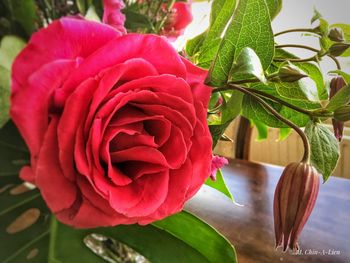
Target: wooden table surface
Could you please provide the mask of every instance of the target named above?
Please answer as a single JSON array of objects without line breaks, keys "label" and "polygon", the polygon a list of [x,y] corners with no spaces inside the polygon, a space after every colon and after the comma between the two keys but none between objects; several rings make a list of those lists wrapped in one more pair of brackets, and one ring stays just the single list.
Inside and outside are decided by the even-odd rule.
[{"label": "wooden table surface", "polygon": [[292,255],[288,253],[284,253],[274,248],[273,211],[273,199],[275,187],[282,171],[282,167],[259,164],[240,160],[231,160],[229,164],[222,170],[227,183],[237,202],[245,206],[241,207],[235,205],[227,198],[220,193],[206,186],[187,204],[186,208],[207,221],[227,237],[234,245],[236,249],[239,263],[309,262],[326,263],[350,263],[350,180],[332,177],[325,184],[321,184],[316,206],[299,239],[302,255]]}]

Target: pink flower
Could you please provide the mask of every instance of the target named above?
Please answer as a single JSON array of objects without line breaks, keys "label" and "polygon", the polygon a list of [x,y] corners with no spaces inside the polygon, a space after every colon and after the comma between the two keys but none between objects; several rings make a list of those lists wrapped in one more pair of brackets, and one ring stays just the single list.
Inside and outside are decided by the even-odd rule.
[{"label": "pink flower", "polygon": [[185,29],[192,21],[193,17],[192,18],[191,7],[191,2],[176,2],[173,6],[173,7],[169,16],[168,17],[167,21],[165,22],[164,29],[162,33],[164,35],[171,39],[175,40],[178,36],[182,35]]},{"label": "pink flower", "polygon": [[214,181],[216,180],[216,176],[217,170],[222,168],[223,166],[228,164],[228,160],[226,158],[214,155],[213,154],[211,165],[211,171],[210,178]]},{"label": "pink flower", "polygon": [[211,89],[203,84],[207,72],[195,66],[180,56],[164,38],[154,35],[129,34],[121,36],[119,32],[107,25],[81,19],[63,18],[34,34],[26,47],[18,56],[13,64],[12,77],[11,117],[19,129],[31,152],[31,166],[22,169],[21,177],[36,184],[50,209],[61,222],[80,228],[86,228],[124,224],[147,224],[180,211],[186,201],[196,193],[209,175],[212,156],[212,141],[206,119]]},{"label": "pink flower", "polygon": [[103,20],[103,23],[107,24],[113,27],[117,30],[122,34],[126,34],[126,30],[124,26],[125,20],[125,16],[121,11],[125,6],[124,2],[121,0],[103,0],[104,10],[103,17],[102,22]]}]

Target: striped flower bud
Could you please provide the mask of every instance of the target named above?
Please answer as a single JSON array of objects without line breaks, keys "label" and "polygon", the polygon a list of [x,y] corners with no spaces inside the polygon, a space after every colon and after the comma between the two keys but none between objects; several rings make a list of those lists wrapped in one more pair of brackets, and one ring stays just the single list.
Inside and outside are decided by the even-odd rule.
[{"label": "striped flower bud", "polygon": [[344,33],[343,33],[342,29],[338,28],[334,28],[330,29],[328,36],[330,40],[334,41],[335,42],[341,42],[345,41]]},{"label": "striped flower bud", "polygon": [[[340,77],[335,77],[331,80],[330,85],[330,98],[331,98],[344,87],[346,86],[346,82],[344,81],[343,77],[339,76]],[[337,141],[341,141],[343,135],[344,123],[341,121],[334,119],[332,119],[333,128],[335,137],[339,140]]]},{"label": "striped flower bud", "polygon": [[348,43],[336,43],[332,45],[329,49],[329,51],[330,55],[335,56],[339,56],[343,54],[350,46],[350,44]]},{"label": "striped flower bud", "polygon": [[299,250],[298,241],[300,234],[314,207],[319,190],[320,178],[319,174],[314,167],[307,163],[302,162],[300,163],[291,163],[284,169],[276,188],[274,198],[274,223],[275,229],[276,247],[283,246],[285,252],[288,248],[294,251]]}]

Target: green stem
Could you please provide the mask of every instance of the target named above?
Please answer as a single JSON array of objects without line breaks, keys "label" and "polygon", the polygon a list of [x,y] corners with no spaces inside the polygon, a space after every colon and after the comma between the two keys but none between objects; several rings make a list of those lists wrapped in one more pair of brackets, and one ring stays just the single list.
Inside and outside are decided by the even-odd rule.
[{"label": "green stem", "polygon": [[[277,102],[287,107],[299,112],[307,115],[311,117],[316,117],[314,113],[308,110],[305,110],[287,102],[270,94],[266,93],[262,91],[253,89],[249,89],[250,92],[257,94],[271,100],[275,102]],[[219,92],[223,91],[232,90],[236,88],[238,86],[233,85],[229,85],[231,86],[213,89],[213,92]],[[241,87],[239,88],[243,88],[243,89],[245,88]],[[320,116],[323,117],[325,116]]]},{"label": "green stem", "polygon": [[275,36],[275,37],[283,34],[295,32],[306,32],[313,33],[317,34],[313,31],[315,30],[311,28],[294,28],[296,29],[291,29],[279,32],[273,35]]},{"label": "green stem", "polygon": [[276,45],[275,48],[289,48],[287,47],[296,48],[300,48],[305,49],[318,53],[320,52],[320,50],[307,46],[303,45],[293,44],[287,44],[283,45]]},{"label": "green stem", "polygon": [[251,92],[244,88],[237,86],[232,86],[234,89],[253,97],[255,99],[267,110],[272,114],[279,120],[287,125],[293,129],[298,133],[302,140],[304,148],[304,154],[302,158],[301,162],[306,162],[308,163],[310,159],[310,145],[306,136],[302,130],[296,125],[292,122],[281,115],[271,106],[264,100],[255,94]]},{"label": "green stem", "polygon": [[337,58],[329,54],[328,53],[328,57],[332,59],[335,63],[336,65],[338,70],[341,70],[341,66],[340,63]]},{"label": "green stem", "polygon": [[280,58],[274,58],[273,60],[277,62],[282,62],[286,61],[295,62],[304,62],[313,61],[317,61],[318,57],[318,55],[314,55],[314,56],[307,58],[302,59],[296,58],[286,58],[288,59]]}]

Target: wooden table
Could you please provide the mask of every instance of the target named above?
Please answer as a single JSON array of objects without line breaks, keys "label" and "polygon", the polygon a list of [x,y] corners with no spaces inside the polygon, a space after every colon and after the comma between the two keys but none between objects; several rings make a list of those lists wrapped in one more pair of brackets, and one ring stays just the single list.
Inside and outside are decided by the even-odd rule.
[{"label": "wooden table", "polygon": [[240,160],[231,160],[229,165],[223,169],[225,179],[237,202],[245,206],[241,207],[235,205],[227,198],[220,193],[208,187],[203,187],[199,193],[185,207],[214,226],[234,244],[237,252],[239,263],[309,262],[326,263],[350,263],[350,180],[333,177],[325,184],[321,185],[316,205],[313,212],[300,237],[300,244],[303,255],[292,255],[288,253],[284,253],[274,248],[273,212],[273,199],[275,187],[282,171],[282,167],[259,164]]}]

